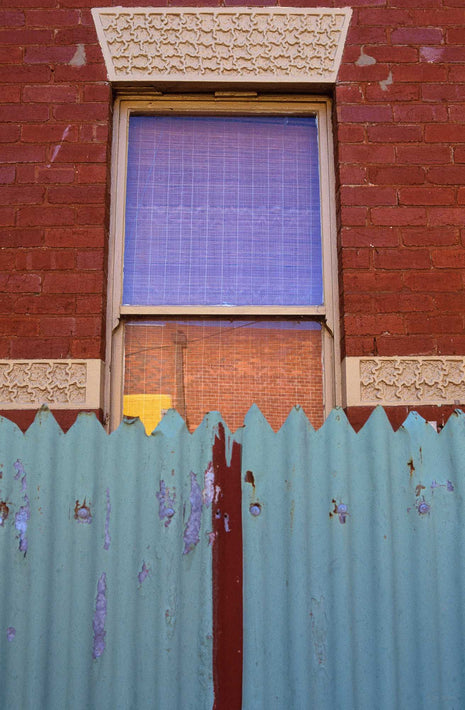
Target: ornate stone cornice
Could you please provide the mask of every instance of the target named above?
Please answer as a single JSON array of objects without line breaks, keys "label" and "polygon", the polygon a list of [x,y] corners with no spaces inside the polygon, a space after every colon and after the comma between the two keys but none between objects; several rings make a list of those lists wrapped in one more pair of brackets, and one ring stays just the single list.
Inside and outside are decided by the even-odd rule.
[{"label": "ornate stone cornice", "polygon": [[351,8],[334,9],[330,8],[303,9],[297,8],[168,8],[117,8],[94,8],[92,12],[106,64],[109,80],[116,82],[225,82],[322,84],[335,82],[351,16]]},{"label": "ornate stone cornice", "polygon": [[465,403],[465,357],[455,356],[400,356],[398,357],[349,357],[344,360],[344,369],[346,388],[346,406],[377,405],[416,405],[425,404],[440,405],[451,404],[456,405]]},{"label": "ornate stone cornice", "polygon": [[17,409],[35,409],[45,404],[54,409],[97,409],[101,407],[102,360],[0,360],[0,410]]}]

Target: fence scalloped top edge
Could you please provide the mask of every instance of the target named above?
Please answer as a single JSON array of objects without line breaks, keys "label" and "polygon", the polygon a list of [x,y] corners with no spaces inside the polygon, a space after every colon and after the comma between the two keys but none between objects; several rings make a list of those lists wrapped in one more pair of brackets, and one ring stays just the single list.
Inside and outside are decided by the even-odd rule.
[{"label": "fence scalloped top edge", "polygon": [[245,416],[243,425],[232,433],[223,419],[220,412],[214,411],[207,413],[201,423],[193,432],[189,432],[181,415],[174,409],[169,410],[151,434],[147,435],[142,421],[137,417],[125,417],[117,429],[108,435],[101,423],[93,412],[80,412],[66,434],[56,420],[52,412],[45,404],[37,412],[33,421],[23,434],[19,426],[4,416],[0,416],[0,434],[16,437],[35,435],[41,429],[46,429],[48,436],[55,430],[57,436],[74,436],[85,431],[92,432],[94,436],[100,434],[105,437],[128,436],[130,431],[132,435],[146,439],[162,435],[169,437],[181,435],[194,436],[200,435],[206,430],[217,430],[219,423],[223,426],[227,436],[240,439],[246,429],[253,428],[264,435],[285,436],[290,431],[299,431],[318,437],[328,434],[334,428],[347,430],[348,435],[359,436],[373,435],[382,431],[396,435],[405,432],[420,434],[423,427],[427,426],[428,435],[439,435],[444,431],[462,429],[465,423],[465,413],[459,409],[453,410],[443,428],[437,431],[421,415],[414,411],[410,412],[401,426],[395,432],[383,407],[377,406],[357,433],[342,408],[334,408],[329,414],[322,426],[315,430],[301,407],[293,407],[280,429],[275,432],[257,405],[253,405]]}]

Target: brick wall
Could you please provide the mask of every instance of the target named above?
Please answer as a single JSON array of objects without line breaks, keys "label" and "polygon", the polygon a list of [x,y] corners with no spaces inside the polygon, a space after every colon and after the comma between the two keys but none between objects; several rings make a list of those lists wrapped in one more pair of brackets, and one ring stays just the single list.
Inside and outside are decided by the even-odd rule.
[{"label": "brick wall", "polygon": [[257,327],[252,324],[203,321],[193,323],[172,321],[154,326],[134,325],[126,327],[126,355],[125,394],[157,394],[170,395],[173,405],[184,414],[192,430],[199,425],[207,411],[219,410],[230,430],[234,431],[243,424],[244,418],[252,404],[257,404],[273,429],[280,429],[293,405],[300,404],[315,428],[322,424],[322,379],[321,332],[319,328],[310,330],[282,328],[276,323],[261,324]]},{"label": "brick wall", "polygon": [[[342,337],[343,355],[465,354],[464,314],[465,132],[465,63],[464,36],[465,12],[463,0],[353,0],[353,15],[338,81],[334,92]],[[0,14],[0,183],[0,358],[103,358],[109,180],[111,93],[91,16],[89,0],[22,0],[20,7],[6,0]],[[296,0],[292,5],[320,6],[311,0]],[[357,422],[366,414],[361,410],[350,413]],[[327,0],[325,6],[344,5]]]}]

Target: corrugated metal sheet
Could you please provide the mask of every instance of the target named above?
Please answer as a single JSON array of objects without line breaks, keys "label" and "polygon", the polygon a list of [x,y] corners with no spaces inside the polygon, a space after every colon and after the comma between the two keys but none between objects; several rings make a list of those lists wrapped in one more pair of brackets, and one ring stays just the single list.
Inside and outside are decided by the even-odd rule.
[{"label": "corrugated metal sheet", "polygon": [[[243,606],[243,710],[352,708],[458,710],[465,707],[464,561],[465,416],[458,412],[439,435],[417,415],[411,415],[399,431],[394,434],[382,410],[377,410],[359,434],[355,434],[341,411],[334,411],[321,429],[315,433],[301,411],[295,409],[280,432],[274,434],[258,410],[253,408],[235,439],[242,444]],[[213,706],[213,672],[212,525],[212,449],[220,416],[211,414],[192,436],[176,414],[167,414],[155,434],[147,438],[141,423],[125,424],[109,437],[94,419],[83,415],[65,436],[48,412],[42,412],[25,435],[5,419],[0,419],[0,702],[4,708],[112,708],[207,709]],[[233,710],[226,699],[217,710]],[[224,647],[216,658],[229,658]],[[236,464],[225,472],[235,477]],[[231,455],[232,437],[226,436]]]},{"label": "corrugated metal sheet", "polygon": [[452,416],[440,435],[418,415],[410,415],[404,425],[394,434],[383,411],[377,409],[360,433],[355,434],[342,413],[334,410],[322,428],[315,433],[301,411],[293,411],[280,433],[274,434],[257,410],[250,412],[241,435],[243,447],[244,632],[243,709],[248,710],[317,709],[460,709],[465,707],[464,559],[465,419],[462,413]]},{"label": "corrugated metal sheet", "polygon": [[65,436],[49,413],[42,412],[25,435],[5,419],[0,419],[0,554],[1,576],[0,609],[0,703],[4,708],[131,708],[188,709],[213,707],[212,638],[211,509],[206,506],[205,472],[209,470],[216,419],[212,415],[190,436],[177,414],[167,415],[154,436],[146,437],[142,423],[125,424],[108,437],[95,419],[83,415]]}]

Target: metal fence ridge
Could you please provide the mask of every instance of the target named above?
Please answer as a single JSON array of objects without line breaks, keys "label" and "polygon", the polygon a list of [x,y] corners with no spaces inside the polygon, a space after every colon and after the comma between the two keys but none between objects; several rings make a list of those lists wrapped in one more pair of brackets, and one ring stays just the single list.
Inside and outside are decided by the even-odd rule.
[{"label": "metal fence ridge", "polygon": [[[456,409],[450,416],[442,429],[437,430],[415,411],[410,412],[401,426],[394,430],[382,406],[376,406],[358,432],[354,430],[342,408],[338,407],[331,410],[321,427],[315,429],[300,406],[293,407],[280,429],[275,432],[257,405],[252,405],[244,419],[244,424],[234,432],[229,429],[227,423],[222,417],[221,412],[213,411],[206,413],[202,422],[192,433],[187,429],[184,419],[175,409],[169,409],[151,434],[147,435],[143,424],[139,418],[125,416],[117,429],[107,435],[111,437],[120,436],[122,432],[130,428],[137,431],[139,436],[148,438],[160,434],[172,436],[183,432],[194,437],[198,432],[202,433],[206,427],[211,429],[213,425],[222,424],[228,435],[240,439],[243,428],[250,425],[259,426],[262,430],[285,437],[288,428],[303,427],[316,434],[324,432],[329,428],[335,427],[344,428],[356,435],[371,435],[374,429],[385,428],[387,433],[401,431],[406,428],[410,429],[427,425],[429,435],[433,432],[440,434],[449,427],[462,426],[464,414],[461,409]],[[63,431],[48,407],[44,404],[37,412],[34,420],[24,433],[30,437],[45,426],[56,431],[59,436],[79,431],[84,427],[92,426],[101,430],[102,435],[108,434],[93,412],[79,412],[75,421],[67,431]],[[12,437],[22,433],[19,427],[5,416],[0,416],[0,424]]]}]

